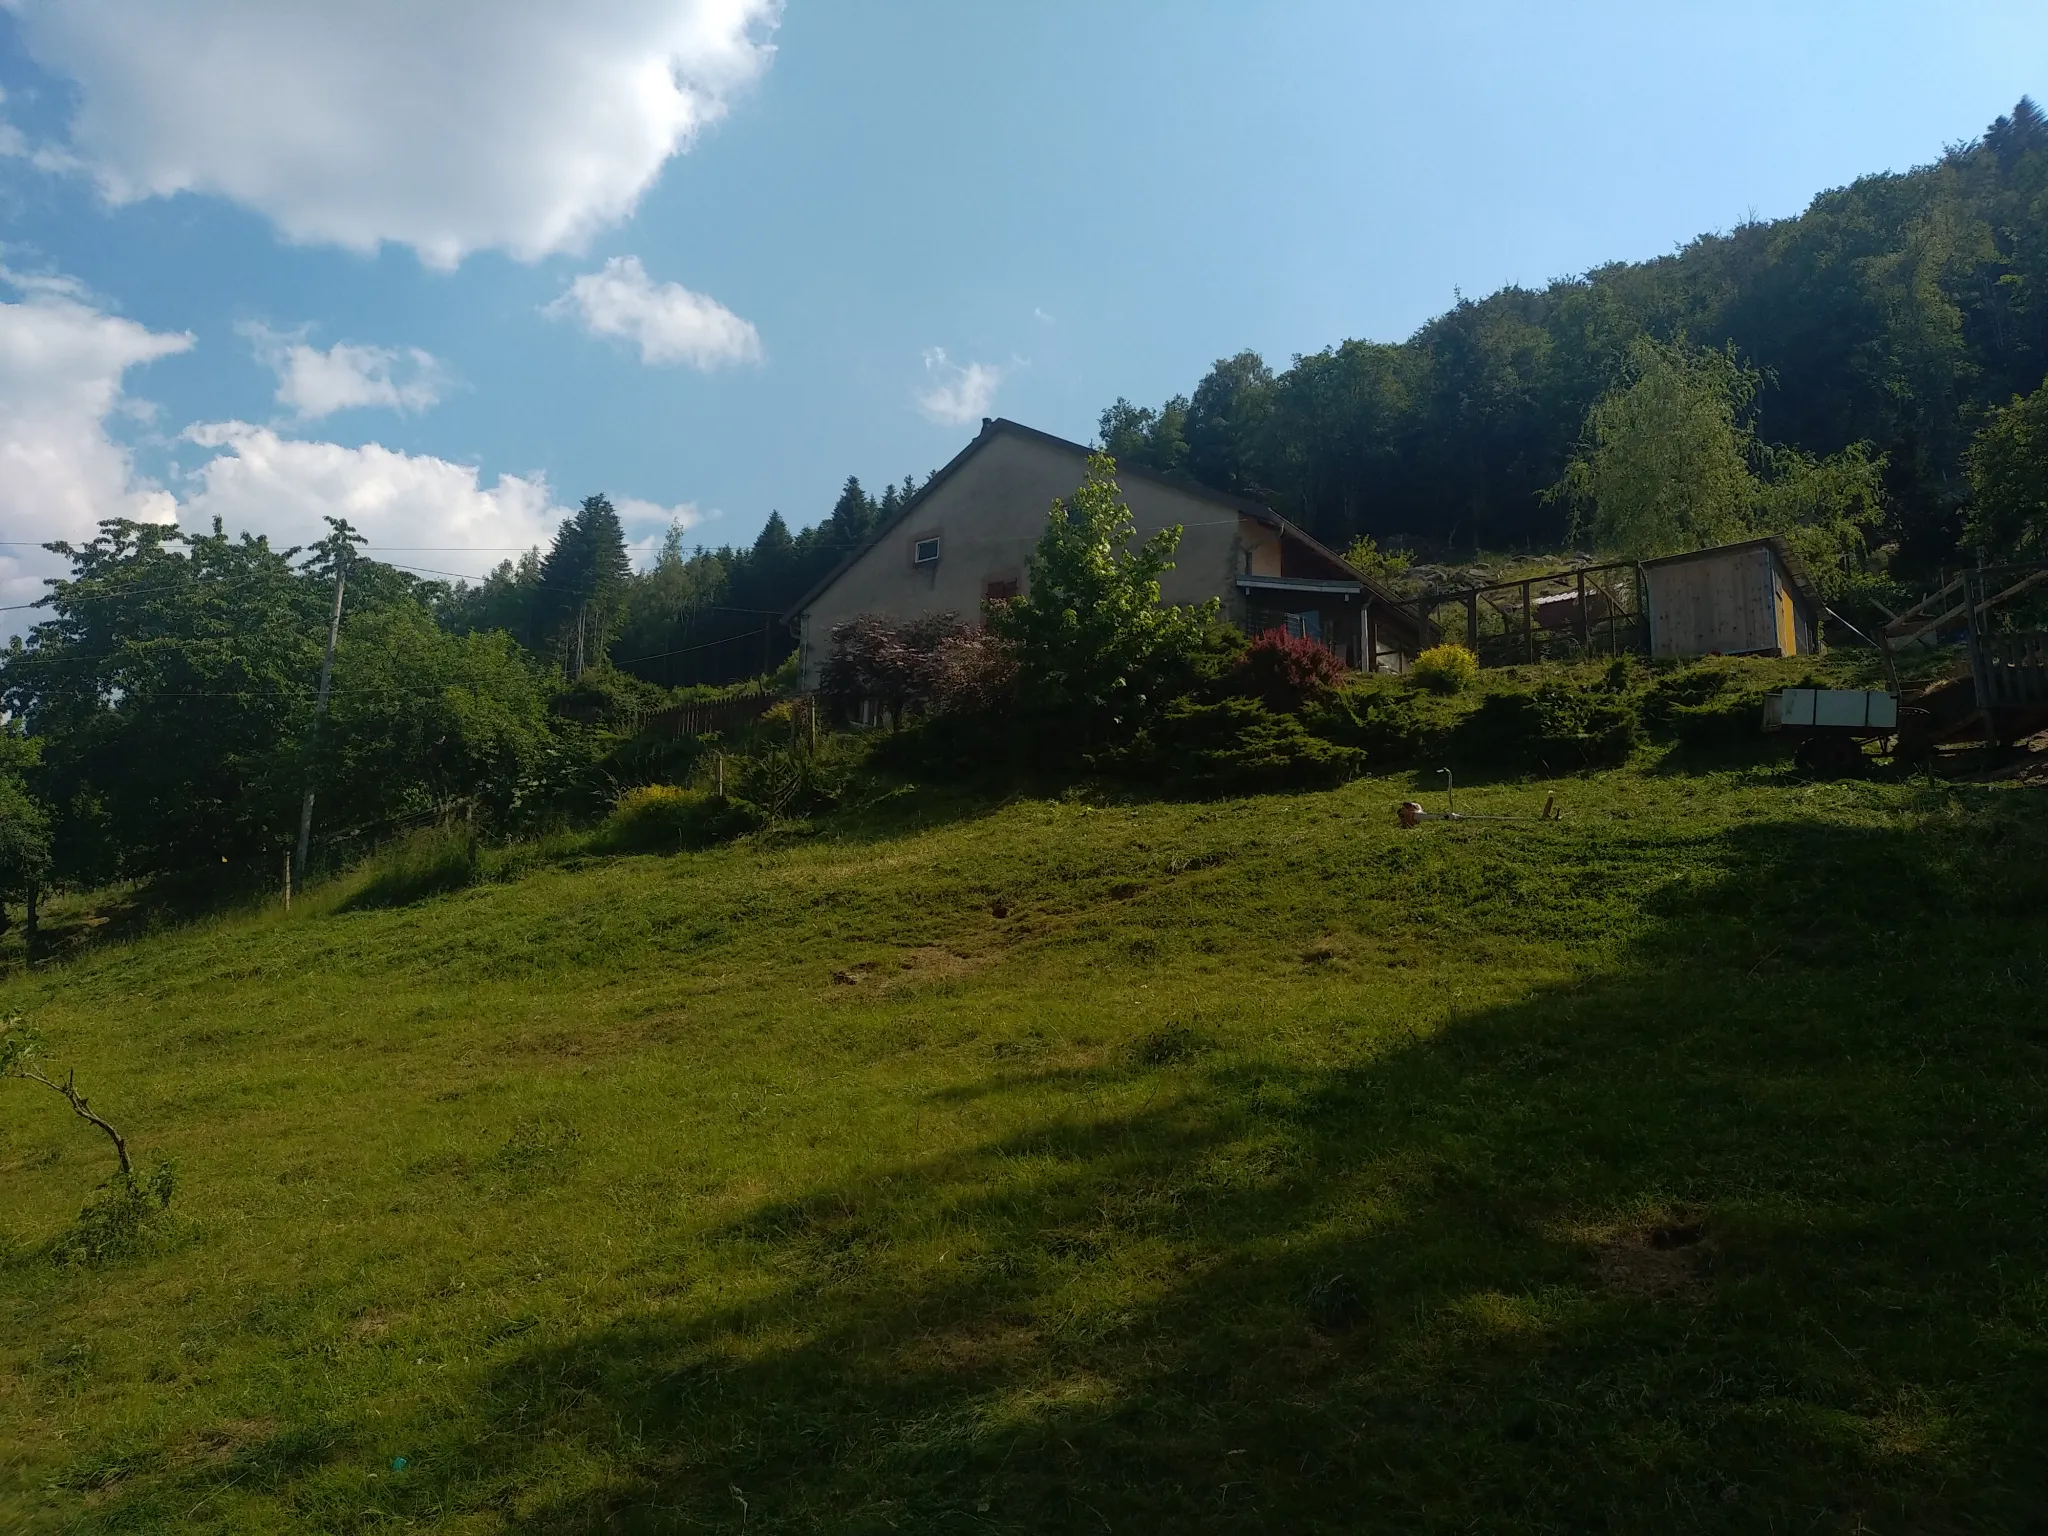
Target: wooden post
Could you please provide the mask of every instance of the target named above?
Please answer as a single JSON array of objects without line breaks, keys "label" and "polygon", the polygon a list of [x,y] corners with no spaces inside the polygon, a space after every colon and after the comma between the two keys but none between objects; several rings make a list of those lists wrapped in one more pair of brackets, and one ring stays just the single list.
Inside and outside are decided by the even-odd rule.
[{"label": "wooden post", "polygon": [[284,909],[289,913],[292,894],[292,850],[287,846],[283,859],[283,891]]},{"label": "wooden post", "polygon": [[1533,608],[1533,581],[1527,579],[1522,583],[1524,604],[1525,640],[1526,660],[1532,664],[1537,660]]},{"label": "wooden post", "polygon": [[1590,657],[1591,653],[1589,612],[1587,602],[1587,584],[1585,572],[1581,570],[1577,577],[1577,628],[1582,657]]},{"label": "wooden post", "polygon": [[1465,601],[1467,619],[1466,644],[1477,656],[1479,650],[1478,639],[1478,598],[1476,589],[1466,593]]},{"label": "wooden post", "polygon": [[722,751],[715,751],[714,757],[715,793],[720,798],[724,798],[725,788],[725,780]]},{"label": "wooden post", "polygon": [[[342,612],[346,577],[351,551],[347,543],[339,545],[336,561],[336,581],[330,624],[318,685],[312,735],[316,743],[327,708]],[[292,871],[293,882],[302,890],[308,861],[315,794],[309,769],[308,781],[303,795],[297,841],[297,849]],[[344,531],[346,524],[337,524],[337,532]]]}]

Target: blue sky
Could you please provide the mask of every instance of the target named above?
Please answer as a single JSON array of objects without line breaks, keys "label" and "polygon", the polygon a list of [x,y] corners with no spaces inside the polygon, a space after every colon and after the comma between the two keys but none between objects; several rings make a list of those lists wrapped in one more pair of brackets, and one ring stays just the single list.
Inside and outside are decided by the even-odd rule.
[{"label": "blue sky", "polygon": [[1749,215],[1781,216],[1858,174],[1922,164],[2048,82],[2048,9],[2035,4],[1586,5],[821,3],[817,0],[356,0],[0,0],[0,604],[27,601],[53,565],[24,544],[88,534],[95,516],[220,517],[296,542],[345,511],[395,560],[471,572],[536,539],[582,494],[607,491],[646,537],[679,515],[707,542],[749,540],[773,507],[799,525],[823,515],[848,472],[872,484],[941,465],[991,412],[1085,439],[1104,404],[1189,389],[1212,359],[1251,346],[1275,363],[1351,336],[1396,340],[1455,298],[1660,252]]}]

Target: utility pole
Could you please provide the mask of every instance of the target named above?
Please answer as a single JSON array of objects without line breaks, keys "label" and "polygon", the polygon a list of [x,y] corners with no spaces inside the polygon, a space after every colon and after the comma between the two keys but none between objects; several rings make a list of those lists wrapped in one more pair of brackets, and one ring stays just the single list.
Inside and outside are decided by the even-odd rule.
[{"label": "utility pole", "polygon": [[[318,685],[311,742],[317,744],[320,727],[327,709],[348,567],[353,553],[352,543],[361,541],[345,520],[329,517],[333,533],[327,543],[333,550],[335,561],[335,587],[330,623]],[[302,799],[295,858],[293,862],[291,887],[302,893],[309,855],[315,792],[309,763],[307,784]]]}]

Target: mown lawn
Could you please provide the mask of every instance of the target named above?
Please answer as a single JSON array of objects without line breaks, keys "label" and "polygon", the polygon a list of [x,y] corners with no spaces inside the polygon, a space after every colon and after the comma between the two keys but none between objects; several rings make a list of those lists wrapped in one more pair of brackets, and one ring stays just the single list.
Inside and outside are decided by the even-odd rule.
[{"label": "mown lawn", "polygon": [[107,1147],[41,1088],[0,1086],[0,1527],[10,1531],[1602,1530],[2011,1531],[2048,1510],[2048,822],[2040,791],[1807,783],[1764,767],[1693,775],[1649,769],[1460,793],[1464,809],[1533,812],[1554,789],[1566,820],[1395,827],[1410,780],[1368,780],[1325,794],[1200,804],[885,807],[809,837],[678,857],[573,861],[397,910],[345,911],[334,898],[113,946],[0,988],[148,1159],[174,1157],[183,1184],[159,1248],[93,1268],[48,1257],[107,1164]]}]

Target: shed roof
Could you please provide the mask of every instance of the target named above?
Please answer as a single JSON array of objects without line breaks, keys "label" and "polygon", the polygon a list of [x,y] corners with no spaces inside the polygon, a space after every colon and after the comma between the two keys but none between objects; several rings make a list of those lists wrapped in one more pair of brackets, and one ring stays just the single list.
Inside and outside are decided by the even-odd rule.
[{"label": "shed roof", "polygon": [[[795,620],[870,551],[906,520],[974,454],[1000,436],[1011,435],[1085,458],[1096,450],[1004,418],[984,418],[980,433],[901,505],[893,519],[873,530],[866,539],[785,613],[785,619]],[[1331,565],[1333,575],[1356,584],[1374,599],[1406,615],[1397,596],[1260,501],[1176,477],[1118,465],[1117,478],[1143,481],[1236,511],[1282,533]]]},{"label": "shed roof", "polygon": [[1769,535],[1638,562],[1643,569],[1649,569],[1710,559],[1758,548],[1769,548],[1785,570],[1800,597],[1817,612],[1822,606],[1819,594],[1806,564],[1781,535]]}]

